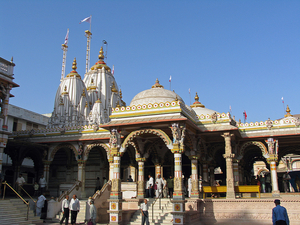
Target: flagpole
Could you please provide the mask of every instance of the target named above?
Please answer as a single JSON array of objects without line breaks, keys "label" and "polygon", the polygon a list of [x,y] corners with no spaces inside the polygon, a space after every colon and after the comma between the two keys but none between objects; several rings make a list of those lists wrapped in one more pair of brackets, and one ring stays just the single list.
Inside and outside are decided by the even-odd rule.
[{"label": "flagpole", "polygon": [[68,45],[67,41],[68,43],[69,28],[67,31],[67,34],[65,38],[64,44],[62,44],[63,56],[62,68],[61,81],[63,80],[65,75],[66,59],[67,52],[68,48],[67,43]]},{"label": "flagpole", "polygon": [[189,88],[189,92],[190,102],[190,106],[191,104],[191,95],[190,90]]},{"label": "flagpole", "polygon": [[91,27],[92,15],[90,15],[90,33],[91,31]]}]

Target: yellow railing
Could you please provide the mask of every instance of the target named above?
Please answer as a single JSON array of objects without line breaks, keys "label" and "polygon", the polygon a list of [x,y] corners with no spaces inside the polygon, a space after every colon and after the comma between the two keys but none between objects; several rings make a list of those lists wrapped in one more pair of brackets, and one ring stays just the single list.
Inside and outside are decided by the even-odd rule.
[{"label": "yellow railing", "polygon": [[[21,199],[24,203],[25,204],[27,205],[27,213],[26,220],[28,220],[29,214],[29,200],[28,203],[25,199],[24,201],[23,197],[15,190],[14,190],[6,181],[1,184],[4,184],[3,197],[3,201],[5,197],[6,186],[7,186]],[[24,190],[23,187],[22,189]]]},{"label": "yellow railing", "polygon": [[102,190],[97,190],[93,196],[92,197],[93,201],[94,200],[98,197],[101,196],[102,193],[107,189],[110,184],[111,186],[111,180],[110,180],[106,183],[105,183],[101,189]]}]

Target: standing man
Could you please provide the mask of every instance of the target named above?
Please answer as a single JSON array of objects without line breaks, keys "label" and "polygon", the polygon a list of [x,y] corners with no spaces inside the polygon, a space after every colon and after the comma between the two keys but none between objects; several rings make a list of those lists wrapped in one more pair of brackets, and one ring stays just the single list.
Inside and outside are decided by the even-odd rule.
[{"label": "standing man", "polygon": [[150,175],[148,175],[149,179],[149,190],[148,188],[149,192],[149,198],[153,198],[153,190],[154,180],[152,176]]},{"label": "standing man", "polygon": [[77,224],[76,223],[77,214],[78,214],[80,209],[80,205],[79,200],[78,200],[76,195],[74,194],[72,198],[70,203],[71,217],[71,224],[73,225]]},{"label": "standing man", "polygon": [[169,192],[169,197],[172,198],[173,196],[173,190],[174,184],[172,176],[170,176],[168,180],[167,178],[167,185]]},{"label": "standing man", "polygon": [[147,199],[144,199],[144,203],[141,203],[140,207],[142,215],[142,224],[140,225],[144,225],[146,221],[146,225],[149,225],[148,209],[148,206]]},{"label": "standing man", "polygon": [[22,188],[21,188],[25,182],[25,180],[23,176],[21,175],[23,174],[19,174],[19,176],[16,181],[17,185],[17,193],[18,191],[19,195],[22,195],[22,191],[21,193]]},{"label": "standing man", "polygon": [[45,193],[43,193],[43,194],[39,196],[36,204],[36,216],[37,216],[41,217],[42,209],[44,206],[46,200],[45,195]]},{"label": "standing man", "polygon": [[68,225],[69,215],[69,195],[66,195],[65,198],[62,203],[62,210],[63,216],[60,222],[61,225],[63,224],[64,218],[65,220],[65,225]]},{"label": "standing man", "polygon": [[276,208],[275,206],[272,210],[272,219],[273,225],[289,225],[289,219],[287,213],[287,211],[285,207],[280,206],[280,201],[279,199],[275,199],[274,204],[275,202]]},{"label": "standing man", "polygon": [[160,174],[159,174],[155,182],[156,182],[157,187],[156,192],[156,198],[157,198],[161,197],[163,184],[163,181]]},{"label": "standing man", "polygon": [[163,176],[163,197],[166,198],[168,197],[168,193],[167,182],[165,178]]},{"label": "standing man", "polygon": [[96,215],[97,217],[96,211],[96,207],[94,206],[94,202],[92,199],[89,204],[90,204],[90,210],[89,208],[90,215],[90,219],[93,224],[94,225],[96,225]]},{"label": "standing man", "polygon": [[96,182],[95,194],[98,190],[101,190],[100,179],[101,178],[97,177]]},{"label": "standing man", "polygon": [[39,181],[40,189],[41,193],[44,193],[46,190],[47,183],[45,177],[44,179],[44,175],[42,175]]}]

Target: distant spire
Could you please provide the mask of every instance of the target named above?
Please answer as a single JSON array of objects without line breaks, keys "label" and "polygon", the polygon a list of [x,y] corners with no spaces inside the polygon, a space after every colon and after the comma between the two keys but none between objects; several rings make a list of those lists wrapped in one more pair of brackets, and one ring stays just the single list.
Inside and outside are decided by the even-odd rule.
[{"label": "distant spire", "polygon": [[291,113],[291,111],[288,105],[287,106],[286,113],[288,113],[284,116],[286,117],[290,117],[294,115],[291,115],[290,111]]},{"label": "distant spire", "polygon": [[13,63],[13,55],[11,58],[11,63]]},{"label": "distant spire", "polygon": [[205,108],[205,106],[200,102],[199,101],[199,97],[197,93],[197,91],[195,97],[195,102],[191,105],[192,109],[194,107],[200,107]]},{"label": "distant spire", "polygon": [[99,53],[99,57],[98,55],[99,61],[103,61],[104,59],[103,51],[103,47],[101,46]]},{"label": "distant spire", "polygon": [[71,72],[78,72],[76,71],[77,67],[76,56],[73,61],[72,67],[73,71]]},{"label": "distant spire", "polygon": [[165,87],[160,84],[158,79],[156,77],[156,81],[155,84],[151,87],[154,88],[163,88]]}]

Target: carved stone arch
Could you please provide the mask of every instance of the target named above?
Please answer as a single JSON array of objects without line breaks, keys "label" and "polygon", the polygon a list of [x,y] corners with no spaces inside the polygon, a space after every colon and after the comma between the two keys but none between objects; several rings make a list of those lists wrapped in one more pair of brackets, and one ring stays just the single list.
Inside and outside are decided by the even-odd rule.
[{"label": "carved stone arch", "polygon": [[58,150],[62,148],[68,148],[72,150],[74,152],[76,160],[77,160],[78,152],[75,147],[71,144],[60,144],[56,146],[52,151],[50,155],[50,161],[53,161],[55,155]]},{"label": "carved stone arch", "polygon": [[95,147],[100,147],[104,148],[104,151],[105,149],[107,155],[109,155],[110,149],[108,144],[102,143],[93,143],[95,144],[90,144],[86,146],[86,148],[84,152],[84,157],[87,161],[90,151]]},{"label": "carved stone arch", "polygon": [[261,151],[263,156],[267,155],[268,153],[268,151],[266,147],[262,142],[254,141],[250,141],[245,143],[241,146],[239,153],[239,157],[243,158],[242,157],[244,156],[245,150],[248,147],[252,145],[257,146]]},{"label": "carved stone arch", "polygon": [[135,152],[135,153],[136,158],[138,154],[139,155],[138,159],[140,156],[140,151],[138,145],[134,142],[133,141],[128,143],[129,144],[134,148]]},{"label": "carved stone arch", "polygon": [[185,140],[185,144],[191,151],[194,150],[193,148],[194,144],[193,146],[194,136],[193,138],[189,132],[186,132],[187,136],[186,134]]},{"label": "carved stone arch", "polygon": [[127,136],[122,145],[122,148],[124,152],[126,148],[128,145],[130,141],[131,143],[134,139],[136,137],[147,133],[156,135],[161,138],[168,148],[170,149],[174,148],[171,146],[173,146],[172,142],[168,135],[163,131],[159,129],[145,129],[141,130],[138,130],[131,133]]}]

